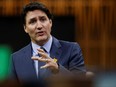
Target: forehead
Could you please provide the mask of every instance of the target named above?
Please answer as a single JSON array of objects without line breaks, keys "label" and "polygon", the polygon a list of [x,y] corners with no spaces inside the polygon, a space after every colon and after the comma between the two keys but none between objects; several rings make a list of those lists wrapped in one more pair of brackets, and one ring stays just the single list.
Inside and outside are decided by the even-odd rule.
[{"label": "forehead", "polygon": [[33,10],[35,11],[31,11],[27,12],[26,17],[27,20],[38,17],[47,17],[46,13],[40,10]]}]

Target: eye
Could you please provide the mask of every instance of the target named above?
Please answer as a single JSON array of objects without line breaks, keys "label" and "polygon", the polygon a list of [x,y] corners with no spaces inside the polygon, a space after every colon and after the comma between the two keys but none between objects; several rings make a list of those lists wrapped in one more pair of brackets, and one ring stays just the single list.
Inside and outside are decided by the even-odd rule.
[{"label": "eye", "polygon": [[46,18],[45,17],[41,17],[40,20],[42,22],[46,21]]},{"label": "eye", "polygon": [[29,24],[33,24],[36,23],[37,20],[35,19],[31,19],[29,23]]}]

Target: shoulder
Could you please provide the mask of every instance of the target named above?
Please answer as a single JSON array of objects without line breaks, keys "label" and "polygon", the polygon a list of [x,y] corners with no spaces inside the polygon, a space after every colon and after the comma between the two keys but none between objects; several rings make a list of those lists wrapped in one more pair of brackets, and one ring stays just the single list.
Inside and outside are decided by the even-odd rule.
[{"label": "shoulder", "polygon": [[78,42],[72,42],[63,40],[59,40],[60,43],[66,45],[79,45]]},{"label": "shoulder", "polygon": [[31,44],[29,44],[24,47],[18,50],[11,54],[13,55],[17,55],[18,54],[19,55],[26,52],[27,50],[31,49]]},{"label": "shoulder", "polygon": [[74,47],[80,48],[80,46],[78,42],[74,42],[62,40],[56,39],[54,36],[53,38],[53,43],[58,46],[62,47],[66,47],[69,48],[71,47],[76,48]]},{"label": "shoulder", "polygon": [[59,44],[60,42],[61,46],[72,47],[72,48],[79,47],[80,49],[80,46],[78,42],[73,42],[61,40],[59,40]]},{"label": "shoulder", "polygon": [[77,45],[79,46],[78,42],[74,42],[63,40],[57,39],[54,37],[53,36],[53,41],[56,45],[57,44],[68,46],[72,46]]}]

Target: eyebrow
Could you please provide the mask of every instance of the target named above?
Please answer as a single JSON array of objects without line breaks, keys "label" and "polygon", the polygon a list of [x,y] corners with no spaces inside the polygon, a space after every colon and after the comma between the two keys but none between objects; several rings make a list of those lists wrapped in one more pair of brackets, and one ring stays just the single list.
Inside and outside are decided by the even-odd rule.
[{"label": "eyebrow", "polygon": [[35,16],[34,18],[30,18],[28,22],[28,23],[32,23],[31,22],[36,20]]},{"label": "eyebrow", "polygon": [[35,16],[34,18],[30,18],[29,21],[32,21],[36,19]]},{"label": "eyebrow", "polygon": [[[44,16],[39,16],[39,18],[46,18],[46,16],[42,15]],[[35,17],[31,18],[28,20],[32,20],[37,18]]]},{"label": "eyebrow", "polygon": [[[33,17],[29,19],[29,23],[32,21],[36,20],[36,17]],[[44,15],[40,16],[37,17],[41,18],[46,18],[46,16]]]},{"label": "eyebrow", "polygon": [[46,18],[46,16],[44,15],[42,16],[38,16],[41,18]]}]

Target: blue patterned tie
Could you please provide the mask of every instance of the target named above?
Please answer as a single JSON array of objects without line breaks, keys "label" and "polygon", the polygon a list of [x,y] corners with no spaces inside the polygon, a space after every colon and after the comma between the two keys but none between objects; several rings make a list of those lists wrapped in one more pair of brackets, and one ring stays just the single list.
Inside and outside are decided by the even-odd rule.
[{"label": "blue patterned tie", "polygon": [[[38,79],[41,80],[42,80],[42,77],[43,79],[46,71],[46,69],[40,69],[40,67],[45,65],[45,62],[38,61]],[[40,47],[41,50],[42,48],[45,52],[47,51],[43,48],[45,47]],[[40,56],[40,55],[39,54],[39,56]]]},{"label": "blue patterned tie", "polygon": [[42,49],[46,52],[47,52],[43,46],[41,46],[40,49]]}]

